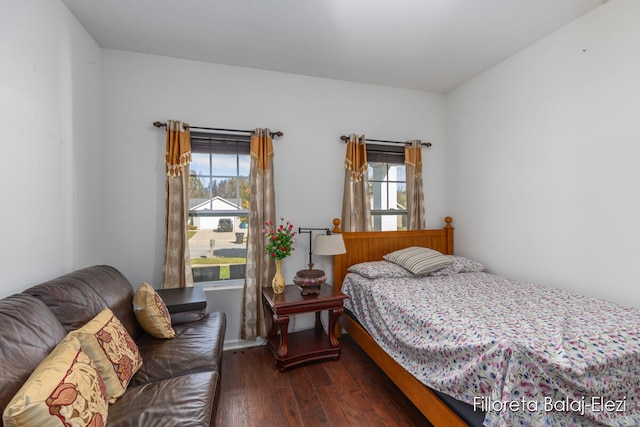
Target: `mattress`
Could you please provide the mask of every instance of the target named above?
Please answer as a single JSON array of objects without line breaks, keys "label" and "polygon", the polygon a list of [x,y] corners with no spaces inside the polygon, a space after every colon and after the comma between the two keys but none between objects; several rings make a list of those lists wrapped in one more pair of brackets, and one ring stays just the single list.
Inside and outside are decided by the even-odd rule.
[{"label": "mattress", "polygon": [[344,280],[342,290],[348,297],[345,306],[388,354],[426,386],[486,412],[484,426],[538,425],[640,425],[640,310],[547,287],[520,282],[482,272],[473,272],[431,277],[402,277],[369,279],[350,272]]}]

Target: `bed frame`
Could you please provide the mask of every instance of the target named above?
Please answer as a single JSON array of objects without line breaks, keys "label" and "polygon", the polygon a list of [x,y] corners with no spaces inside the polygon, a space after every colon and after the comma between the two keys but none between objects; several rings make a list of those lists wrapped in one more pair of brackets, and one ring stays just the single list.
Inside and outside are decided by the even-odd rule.
[{"label": "bed frame", "polygon": [[[341,286],[349,266],[362,262],[382,260],[384,255],[396,250],[412,246],[428,247],[445,254],[453,255],[453,230],[451,217],[445,217],[445,228],[432,230],[355,232],[342,232],[347,253],[333,256],[333,272],[334,294],[341,294]],[[353,318],[345,313],[340,319],[340,324],[356,342],[401,390],[433,425],[451,427],[468,425],[432,391],[391,358]],[[339,219],[334,219],[334,232],[339,232]]]}]

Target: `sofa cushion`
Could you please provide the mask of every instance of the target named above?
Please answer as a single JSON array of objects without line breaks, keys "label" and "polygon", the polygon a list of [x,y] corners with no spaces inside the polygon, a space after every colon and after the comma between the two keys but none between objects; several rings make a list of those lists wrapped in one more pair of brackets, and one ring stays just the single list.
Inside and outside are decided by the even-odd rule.
[{"label": "sofa cushion", "polygon": [[35,426],[42,427],[66,425],[99,427],[106,425],[108,406],[105,386],[101,376],[89,356],[81,350],[79,341],[73,337],[67,337],[42,361],[6,407],[3,416],[4,427],[22,426],[27,427]]},{"label": "sofa cushion", "polygon": [[159,427],[188,426],[196,427],[201,426],[213,426],[214,422],[219,383],[219,373],[211,371],[191,374],[168,379],[139,386],[129,386],[124,396],[109,407],[109,427],[137,426],[142,427],[150,426]]},{"label": "sofa cushion", "polygon": [[67,332],[80,328],[96,316],[105,307],[109,307],[125,327],[134,340],[140,336],[141,330],[132,311],[133,289],[127,279],[117,270],[111,266],[98,265],[79,270],[73,272],[27,289],[23,292],[37,297],[43,301],[53,312]]},{"label": "sofa cushion", "polygon": [[124,393],[131,378],[138,370],[143,363],[137,346],[129,334],[109,308],[105,308],[101,313],[81,328],[70,333],[80,341],[83,350],[90,356],[100,372],[104,380],[109,400],[111,404]]},{"label": "sofa cushion", "polygon": [[37,367],[65,336],[65,331],[51,311],[38,299],[28,295],[18,294],[0,299],[0,359],[2,366],[0,370],[0,414],[4,411],[5,407]]},{"label": "sofa cushion", "polygon": [[135,316],[142,327],[147,333],[156,338],[163,339],[169,339],[174,338],[175,332],[171,324],[171,317],[165,304],[152,286],[145,282],[143,282],[135,293],[133,300],[133,308]]},{"label": "sofa cushion", "polygon": [[225,313],[215,312],[200,321],[175,325],[175,338],[171,340],[161,340],[155,339],[148,335],[144,335],[137,342],[144,364],[131,381],[131,385],[139,385],[196,372],[219,370],[221,365],[223,344],[226,325]]}]

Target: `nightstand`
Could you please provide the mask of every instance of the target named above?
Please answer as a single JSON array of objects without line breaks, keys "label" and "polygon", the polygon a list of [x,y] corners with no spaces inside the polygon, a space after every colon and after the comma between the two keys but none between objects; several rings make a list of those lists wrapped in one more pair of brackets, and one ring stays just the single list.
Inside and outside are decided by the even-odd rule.
[{"label": "nightstand", "polygon": [[[281,371],[293,366],[308,362],[327,359],[337,360],[340,355],[341,346],[335,335],[336,321],[343,312],[343,300],[348,297],[344,295],[333,295],[333,288],[327,284],[323,283],[319,294],[307,295],[303,296],[298,285],[287,285],[283,294],[274,294],[272,288],[264,288],[262,292],[265,309],[265,314],[271,316],[273,321],[267,337],[267,345],[275,357],[277,369]],[[315,312],[315,329],[288,334],[289,315]],[[328,310],[329,323],[327,335],[323,328],[320,315],[323,310]]]},{"label": "nightstand", "polygon": [[155,290],[165,304],[171,316],[173,325],[200,320],[206,316],[206,310],[207,302],[204,290],[198,286],[193,287]]},{"label": "nightstand", "polygon": [[204,290],[200,287],[188,287],[186,288],[165,289],[157,290],[156,291],[167,307],[170,314],[188,311],[204,311],[206,308],[207,302]]}]

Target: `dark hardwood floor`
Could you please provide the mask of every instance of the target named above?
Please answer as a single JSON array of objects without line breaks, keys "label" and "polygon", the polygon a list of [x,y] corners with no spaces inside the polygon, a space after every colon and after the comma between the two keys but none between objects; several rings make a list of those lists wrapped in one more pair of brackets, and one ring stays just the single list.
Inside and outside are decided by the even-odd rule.
[{"label": "dark hardwood floor", "polygon": [[431,425],[415,407],[357,345],[346,335],[341,338],[342,352],[339,360],[312,363],[293,368],[283,373],[276,370],[273,357],[266,346],[224,352],[220,398],[215,425],[223,427],[240,426],[290,426],[294,427],[335,426],[427,426]]}]

